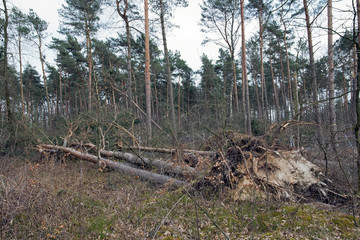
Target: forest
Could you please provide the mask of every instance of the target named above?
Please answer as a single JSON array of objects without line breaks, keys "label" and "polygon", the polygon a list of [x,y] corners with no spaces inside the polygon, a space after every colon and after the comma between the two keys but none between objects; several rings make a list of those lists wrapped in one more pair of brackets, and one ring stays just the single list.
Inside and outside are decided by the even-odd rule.
[{"label": "forest", "polygon": [[171,33],[182,22],[173,22],[179,9],[188,9],[191,2],[186,0],[63,0],[57,13],[60,20],[59,29],[49,29],[49,23],[32,9],[25,9],[9,0],[2,0],[0,7],[0,205],[0,239],[297,239],[355,239],[359,236],[360,166],[360,0],[275,0],[197,0],[201,10],[199,21],[204,46],[219,49],[215,60],[205,53],[200,56],[201,68],[193,69],[182,55],[181,49],[170,49]]}]

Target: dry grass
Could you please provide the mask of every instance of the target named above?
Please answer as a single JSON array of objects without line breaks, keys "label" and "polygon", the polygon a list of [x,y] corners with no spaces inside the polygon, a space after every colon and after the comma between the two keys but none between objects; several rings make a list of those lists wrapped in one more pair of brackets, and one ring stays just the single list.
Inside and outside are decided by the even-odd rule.
[{"label": "dry grass", "polygon": [[[250,239],[254,234],[254,239],[309,239],[316,235],[318,239],[355,239],[359,232],[354,226],[350,215],[342,214],[330,207],[321,210],[316,207],[304,205],[276,203],[266,203],[236,202],[226,199],[226,195],[202,196],[200,192],[191,198],[182,191],[172,191],[113,172],[101,169],[90,163],[75,161],[68,161],[64,164],[49,162],[37,163],[19,159],[0,158],[0,193],[1,215],[0,221],[1,231],[0,239],[149,239],[155,235],[157,239],[224,239],[223,231],[231,239]],[[199,205],[194,204],[193,198]]]}]

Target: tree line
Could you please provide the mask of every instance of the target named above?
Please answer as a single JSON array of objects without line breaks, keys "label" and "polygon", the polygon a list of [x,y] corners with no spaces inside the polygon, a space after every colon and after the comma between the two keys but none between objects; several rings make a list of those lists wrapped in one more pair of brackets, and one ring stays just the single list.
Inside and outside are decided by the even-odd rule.
[{"label": "tree line", "polygon": [[[197,128],[204,128],[211,132],[232,129],[251,135],[264,135],[274,124],[289,123],[296,125],[281,140],[292,147],[298,148],[316,143],[327,165],[330,151],[339,155],[344,146],[350,146],[356,152],[358,175],[360,175],[360,111],[359,88],[360,80],[359,19],[360,1],[354,1],[342,9],[334,8],[331,0],[300,1],[288,0],[269,1],[265,0],[202,0],[200,26],[205,37],[204,44],[212,43],[219,46],[218,59],[211,59],[206,55],[201,56],[201,69],[191,69],[178,51],[169,49],[167,39],[169,24],[177,8],[188,6],[188,0],[151,0],[147,1],[107,0],[66,0],[58,11],[61,21],[58,31],[61,37],[57,38],[48,36],[48,23],[42,19],[31,9],[26,13],[15,6],[9,9],[9,1],[2,0],[0,20],[1,32],[0,61],[1,78],[0,103],[3,133],[9,134],[3,139],[10,139],[15,134],[17,121],[24,121],[30,124],[37,124],[46,130],[55,131],[59,119],[69,121],[83,115],[112,115],[114,119],[127,118],[126,126],[134,131],[134,125],[143,128],[147,141],[151,141],[153,132],[171,134],[176,141],[187,136]],[[101,21],[109,12],[119,32],[104,39],[98,38],[97,32],[107,28]],[[37,52],[41,71],[24,59],[24,45]],[[327,36],[327,42],[314,42],[315,35],[321,32]],[[44,48],[50,48],[56,57],[51,61],[44,56]],[[318,54],[319,45],[328,50]],[[256,33],[249,35],[249,28],[256,28]],[[51,38],[50,44],[43,45],[46,38]],[[150,21],[148,11],[153,13]]]}]

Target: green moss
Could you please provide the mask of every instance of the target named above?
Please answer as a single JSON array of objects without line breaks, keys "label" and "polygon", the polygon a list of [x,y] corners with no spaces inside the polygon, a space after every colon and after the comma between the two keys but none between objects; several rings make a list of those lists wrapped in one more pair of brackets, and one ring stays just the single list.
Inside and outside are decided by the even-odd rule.
[{"label": "green moss", "polygon": [[91,234],[92,235],[96,235],[97,237],[97,239],[102,239],[106,238],[107,234],[111,232],[111,227],[113,223],[114,219],[109,218],[103,215],[101,215],[89,220],[88,225],[86,228],[86,232]]},{"label": "green moss", "polygon": [[331,221],[340,229],[340,231],[344,232],[348,230],[349,228],[353,228],[354,226],[354,222],[350,218],[352,217],[344,215],[342,216],[337,217],[339,218],[335,218]]}]

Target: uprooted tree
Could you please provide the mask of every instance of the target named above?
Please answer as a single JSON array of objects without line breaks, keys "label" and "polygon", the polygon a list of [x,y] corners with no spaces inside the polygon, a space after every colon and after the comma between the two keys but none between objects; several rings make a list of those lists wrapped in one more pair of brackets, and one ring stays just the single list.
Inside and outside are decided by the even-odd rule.
[{"label": "uprooted tree", "polygon": [[[135,176],[141,179],[161,184],[181,186],[191,186],[198,190],[210,189],[212,192],[221,189],[228,189],[233,199],[248,199],[255,196],[267,199],[302,201],[314,200],[332,204],[344,203],[351,198],[338,192],[333,186],[332,182],[322,174],[318,167],[303,157],[300,151],[282,148],[278,146],[268,147],[261,138],[256,138],[231,132],[227,132],[219,136],[211,137],[202,147],[204,151],[128,147],[129,152],[117,151],[110,151],[96,148],[94,144],[76,144],[69,147],[52,145],[38,145],[38,149],[48,158],[53,155],[59,158],[59,154],[66,153],[76,158],[96,163],[103,167],[118,171],[131,176]],[[159,153],[171,153],[167,160],[143,157],[136,153],[140,148],[143,152],[150,151]]]}]

